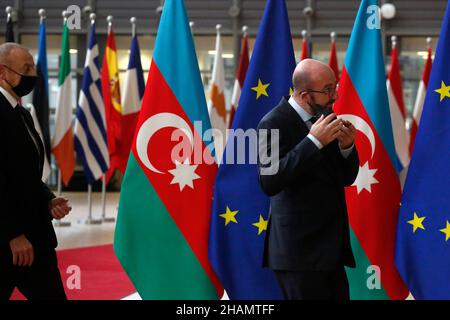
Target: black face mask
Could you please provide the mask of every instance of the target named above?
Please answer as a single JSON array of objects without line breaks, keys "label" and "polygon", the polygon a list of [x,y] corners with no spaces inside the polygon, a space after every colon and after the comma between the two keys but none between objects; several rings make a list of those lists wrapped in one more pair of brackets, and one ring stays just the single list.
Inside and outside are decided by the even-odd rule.
[{"label": "black face mask", "polygon": [[34,88],[37,81],[37,76],[34,76],[24,75],[17,72],[7,66],[4,66],[13,72],[21,76],[21,78],[19,82],[16,86],[13,87],[8,81],[6,81],[11,87],[13,91],[17,96],[22,97],[30,93]]},{"label": "black face mask", "polygon": [[332,113],[333,113],[333,109],[327,106],[334,103],[334,100],[329,100],[327,104],[325,105],[323,105],[315,103],[314,99],[311,101],[314,103],[309,103],[310,107],[312,108],[315,113],[314,116],[318,118],[323,115],[325,117]]}]

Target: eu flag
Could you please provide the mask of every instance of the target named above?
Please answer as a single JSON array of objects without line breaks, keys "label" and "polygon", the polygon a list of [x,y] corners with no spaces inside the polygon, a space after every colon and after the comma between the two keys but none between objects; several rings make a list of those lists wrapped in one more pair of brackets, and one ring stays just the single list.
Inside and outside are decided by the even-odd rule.
[{"label": "eu flag", "polygon": [[[281,98],[289,94],[292,83],[291,79],[295,64],[294,54],[288,16],[284,0],[268,0],[257,36],[253,53],[237,110],[229,136],[223,159],[216,178],[212,211],[209,247],[210,260],[230,299],[282,299],[282,293],[271,270],[262,268],[262,255],[269,208],[269,199],[259,188],[256,161],[257,149],[255,136],[257,125],[264,115],[277,105]],[[242,144],[244,134],[246,143]],[[245,152],[245,162],[242,156]]]},{"label": "eu flag", "polygon": [[450,63],[450,4],[447,8],[441,31],[432,71],[411,162],[406,181],[398,220],[396,246],[396,262],[400,273],[413,296],[417,299],[450,299],[450,172],[449,168],[450,160]]}]

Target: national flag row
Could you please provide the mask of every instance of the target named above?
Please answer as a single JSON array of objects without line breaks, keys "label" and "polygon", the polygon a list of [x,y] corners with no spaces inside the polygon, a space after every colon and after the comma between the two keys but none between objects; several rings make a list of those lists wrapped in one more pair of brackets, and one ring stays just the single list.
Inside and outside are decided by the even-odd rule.
[{"label": "national flag row", "polygon": [[[224,287],[231,299],[277,299],[282,295],[271,271],[262,267],[262,247],[268,219],[269,200],[259,188],[256,167],[253,163],[240,164],[223,158],[220,168],[214,161],[210,141],[195,124],[200,121],[206,131],[211,125],[194,47],[183,0],[166,0],[160,23],[152,62],[121,191],[114,246],[117,256],[143,298],[166,299],[204,299],[221,297]],[[450,131],[449,121],[450,81],[446,59],[450,54],[449,28],[450,10],[448,6],[424,104],[422,117],[403,196],[398,175],[399,156],[396,151],[388,89],[395,77],[390,77],[387,87],[382,49],[380,28],[369,26],[370,8],[378,4],[377,0],[362,0],[355,22],[340,79],[339,98],[333,109],[341,117],[351,120],[359,131],[356,140],[361,165],[355,182],[346,189],[352,244],[358,267],[347,271],[352,299],[404,299],[410,290],[416,298],[450,298],[448,270],[450,261],[447,242],[450,238],[448,172]],[[281,97],[289,94],[295,61],[285,1],[268,0],[266,6],[232,125],[233,129],[255,129],[263,116],[274,107]],[[105,126],[107,115],[101,114],[101,77],[98,65],[98,48],[95,41],[95,25],[93,21],[75,127],[76,144],[84,148],[96,149],[100,170],[108,165],[104,149],[92,142],[93,135],[106,144]],[[169,138],[172,129],[178,129],[186,135],[191,144],[187,150],[199,149],[205,161],[196,161],[194,152],[183,152],[175,162],[173,156],[174,141]],[[114,73],[108,73],[110,84],[114,85]],[[227,143],[225,149],[237,149],[235,144]],[[239,137],[229,136],[231,142]],[[91,128],[91,138],[86,128]]]},{"label": "national flag row", "polygon": [[[286,4],[284,0],[267,0],[246,75],[240,88],[240,98],[232,101],[238,104],[231,127],[236,130],[228,136],[220,166],[212,159],[211,137],[202,134],[212,127],[184,2],[179,0],[166,0],[157,35],[154,54],[130,156],[122,185],[114,243],[115,253],[143,299],[220,299],[225,289],[230,299],[281,299],[282,295],[272,270],[262,268],[264,238],[267,232],[270,200],[259,187],[256,163],[236,161],[239,147],[250,157],[257,152],[249,145],[238,145],[239,131],[255,131],[260,121],[291,89],[295,59]],[[339,98],[333,108],[339,117],[350,120],[358,130],[355,143],[360,157],[359,173],[354,183],[345,190],[348,209],[351,240],[357,268],[347,270],[352,299],[405,299],[410,291],[418,299],[450,299],[449,282],[450,197],[448,164],[450,160],[450,72],[446,60],[450,55],[450,6],[448,6],[424,103],[417,102],[423,113],[416,135],[417,145],[414,149],[403,195],[398,172],[399,158],[395,147],[388,88],[395,88],[395,76],[390,76],[387,85],[379,17],[379,12],[371,10],[380,3],[376,0],[362,0],[356,17],[343,68],[339,76]],[[175,129],[186,136],[187,145],[174,161],[172,153],[177,144],[170,138]],[[394,60],[392,69],[398,71],[398,63]],[[220,89],[215,91],[215,98],[220,97]],[[201,155],[203,162],[195,158],[197,154]],[[213,64],[220,64],[220,56]],[[220,52],[220,41],[215,48]]]},{"label": "national flag row", "polygon": [[[101,70],[98,60],[98,48],[95,37],[95,22],[92,23],[89,41],[90,46],[86,58],[84,77],[77,107],[75,125],[72,119],[72,100],[69,30],[64,19],[60,65],[58,80],[58,89],[54,135],[50,139],[48,74],[46,44],[45,12],[42,8],[39,32],[37,68],[39,80],[33,94],[33,101],[31,107],[35,108],[36,119],[42,132],[42,137],[46,151],[46,168],[50,168],[50,153],[54,155],[59,171],[59,179],[67,186],[74,172],[75,164],[75,150],[83,164],[88,183],[92,184],[104,174],[107,183],[116,169],[124,173],[130,150],[145,85],[140,57],[138,40],[134,32],[132,39],[129,62],[122,94],[119,79],[119,72],[117,60],[117,52],[111,18],[108,24],[108,35]],[[226,129],[231,128],[249,63],[249,53],[247,27],[243,28],[242,46],[231,101],[229,118],[227,119],[225,96],[225,73],[220,28],[218,24],[214,61],[209,93],[209,114],[212,127],[219,130],[222,135],[215,137],[215,154],[217,159],[221,159],[227,136]],[[338,77],[339,73],[335,39],[333,34],[329,62]],[[8,14],[6,26],[5,41],[14,42],[13,22]],[[302,50],[301,59],[310,57],[306,32],[303,31]],[[49,169],[44,171],[43,180],[46,180],[50,173]],[[99,79],[101,86],[91,87],[91,83],[98,83]]]},{"label": "national flag row", "polygon": [[[122,97],[120,92],[119,75],[117,60],[117,53],[111,19],[109,20],[108,35],[102,67],[100,70],[99,55],[95,27],[95,14],[91,14],[91,26],[81,88],[76,109],[75,122],[73,118],[69,32],[66,15],[64,18],[59,71],[54,135],[50,140],[49,117],[49,99],[46,45],[45,12],[42,8],[39,12],[41,16],[40,22],[37,67],[38,81],[34,91],[32,107],[41,131],[47,154],[47,168],[50,158],[50,152],[54,155],[59,171],[59,178],[67,186],[75,170],[75,151],[82,163],[88,184],[92,184],[104,175],[107,183],[116,169],[124,172],[129,154],[145,86],[138,40],[133,28],[128,68],[126,72]],[[6,29],[6,42],[14,42],[13,26],[10,15],[8,15]],[[49,176],[49,170],[44,170],[43,181]]]},{"label": "national flag row", "polygon": [[[116,168],[124,174],[144,89],[144,81],[137,37],[133,35],[132,39],[129,64],[122,99],[121,98],[115,41],[111,23],[109,23],[107,43],[101,71],[101,93],[104,104],[106,127],[101,129],[102,125],[96,127],[99,131],[106,130],[108,155],[110,163],[106,165],[106,154],[100,157],[102,149],[105,154],[105,147],[99,136],[94,135],[83,144],[79,141],[75,144],[87,169],[88,182],[92,183],[103,174],[106,166],[106,181],[109,181]],[[40,24],[37,66],[39,81],[33,93],[33,104],[36,109],[34,113],[42,131],[42,136],[46,150],[46,167],[49,167],[50,151],[54,154],[60,170],[60,174],[65,185],[69,183],[75,167],[75,160],[73,155],[74,143],[71,138],[72,122],[71,110],[70,65],[68,31],[64,26],[59,81],[59,86],[55,134],[51,142],[49,124],[48,85],[45,20],[42,16]],[[408,167],[420,118],[428,80],[431,71],[432,59],[431,44],[428,40],[428,56],[414,107],[410,131],[406,127],[406,109],[404,101],[398,53],[396,41],[393,36],[391,66],[387,81],[388,94],[397,158],[397,167],[399,171]],[[226,129],[231,127],[239,100],[249,62],[249,54],[247,28],[243,28],[241,52],[232,94],[229,117],[227,120],[224,91],[225,87],[225,77],[220,28],[218,24],[214,62],[210,87],[209,112],[212,127],[220,130],[221,136],[226,138]],[[334,31],[331,35],[331,46],[329,64],[339,80],[339,70]],[[300,60],[310,57],[309,43],[307,33],[304,29]],[[6,27],[6,41],[14,41],[13,23],[8,15]],[[216,157],[220,160],[226,140],[216,138]],[[88,141],[98,145],[90,150],[87,145]],[[43,178],[46,179],[51,171],[45,170]]]}]

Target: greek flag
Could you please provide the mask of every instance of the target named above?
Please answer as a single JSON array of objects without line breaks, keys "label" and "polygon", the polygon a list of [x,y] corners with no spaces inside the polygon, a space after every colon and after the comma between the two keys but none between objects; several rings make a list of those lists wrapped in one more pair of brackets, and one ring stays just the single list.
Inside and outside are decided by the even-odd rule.
[{"label": "greek flag", "polygon": [[83,74],[82,86],[77,107],[74,133],[75,137],[75,146],[77,154],[83,165],[88,184],[92,184],[97,180],[105,173],[109,166],[109,156],[107,144],[106,132],[105,109],[102,96],[100,74],[98,58],[98,47],[95,35],[95,24],[92,24],[88,47]]}]

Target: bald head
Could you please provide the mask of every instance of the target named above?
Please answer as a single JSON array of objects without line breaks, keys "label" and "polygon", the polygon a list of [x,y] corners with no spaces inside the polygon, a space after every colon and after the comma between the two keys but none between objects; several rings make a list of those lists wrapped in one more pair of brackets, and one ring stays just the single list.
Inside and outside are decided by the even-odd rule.
[{"label": "bald head", "polygon": [[311,59],[305,59],[298,63],[294,71],[292,80],[295,92],[299,93],[305,90],[321,90],[320,86],[325,82],[335,83],[336,81],[334,73],[330,67],[326,64],[317,60]]},{"label": "bald head", "polygon": [[31,56],[28,49],[22,45],[15,43],[11,42],[7,42],[0,45],[0,64],[9,65],[15,60],[17,56]]},{"label": "bald head", "polygon": [[23,76],[36,76],[36,69],[33,58],[27,48],[19,44],[6,42],[0,45],[0,87],[2,87],[17,99],[21,96],[28,93],[23,93],[28,90],[15,89],[21,82]]}]

